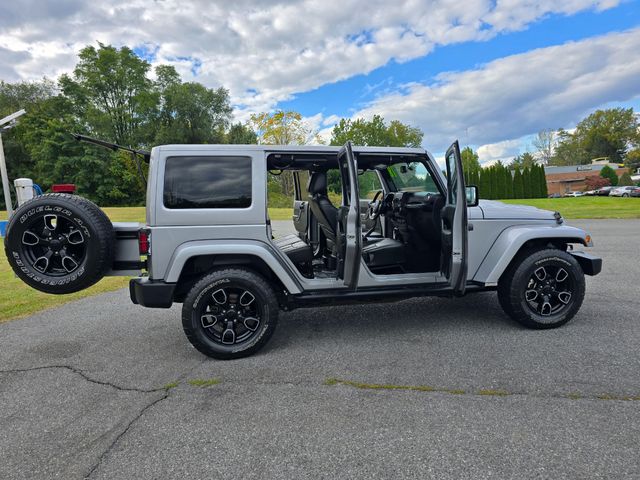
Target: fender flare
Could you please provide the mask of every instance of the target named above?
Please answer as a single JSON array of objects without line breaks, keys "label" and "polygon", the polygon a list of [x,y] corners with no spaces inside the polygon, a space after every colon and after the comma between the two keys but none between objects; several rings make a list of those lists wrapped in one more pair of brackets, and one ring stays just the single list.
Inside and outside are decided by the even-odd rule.
[{"label": "fender flare", "polygon": [[501,276],[526,242],[533,240],[556,240],[560,239],[572,243],[580,243],[586,246],[593,246],[589,236],[584,230],[574,227],[563,225],[544,226],[523,225],[506,228],[497,238],[485,256],[471,280],[490,286],[496,286]]},{"label": "fender flare", "polygon": [[285,259],[281,258],[280,252],[272,248],[264,242],[235,240],[218,240],[214,241],[195,241],[183,243],[176,248],[169,262],[164,278],[166,283],[176,283],[188,259],[198,256],[217,255],[249,256],[258,258],[264,262],[272,272],[282,283],[290,294],[302,293],[302,289],[295,278],[295,274],[287,264]]}]

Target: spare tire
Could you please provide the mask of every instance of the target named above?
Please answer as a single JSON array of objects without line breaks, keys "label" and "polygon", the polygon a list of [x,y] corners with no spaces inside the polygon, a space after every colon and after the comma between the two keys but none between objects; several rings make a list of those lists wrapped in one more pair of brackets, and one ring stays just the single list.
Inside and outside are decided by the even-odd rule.
[{"label": "spare tire", "polygon": [[79,196],[64,194],[45,194],[34,198],[26,202],[15,211],[8,224],[4,242],[6,255],[9,263],[18,277],[28,285],[43,292],[55,294],[66,294],[82,290],[98,282],[111,267],[113,262],[115,241],[112,224],[104,212],[92,202]]}]

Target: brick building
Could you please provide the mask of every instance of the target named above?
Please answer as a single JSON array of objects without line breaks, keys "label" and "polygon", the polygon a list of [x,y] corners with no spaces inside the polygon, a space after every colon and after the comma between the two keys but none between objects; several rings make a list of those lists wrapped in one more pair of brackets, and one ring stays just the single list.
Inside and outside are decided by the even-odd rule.
[{"label": "brick building", "polygon": [[572,191],[583,191],[587,188],[585,181],[588,177],[599,175],[602,168],[606,165],[613,169],[618,177],[629,170],[621,167],[617,164],[604,162],[594,162],[593,164],[587,165],[559,166],[545,166],[545,175],[549,194],[563,194]]}]

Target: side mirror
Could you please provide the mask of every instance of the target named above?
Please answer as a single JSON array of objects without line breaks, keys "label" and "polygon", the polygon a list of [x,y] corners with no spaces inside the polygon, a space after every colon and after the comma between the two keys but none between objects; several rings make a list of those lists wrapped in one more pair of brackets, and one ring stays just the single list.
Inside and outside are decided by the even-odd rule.
[{"label": "side mirror", "polygon": [[470,207],[478,206],[479,200],[478,187],[474,185],[471,185],[466,187],[466,194],[467,206]]}]

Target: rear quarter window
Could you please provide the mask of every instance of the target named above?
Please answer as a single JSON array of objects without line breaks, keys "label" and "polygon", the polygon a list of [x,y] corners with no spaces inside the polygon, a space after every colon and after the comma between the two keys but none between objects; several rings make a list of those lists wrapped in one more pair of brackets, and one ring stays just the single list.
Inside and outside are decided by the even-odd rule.
[{"label": "rear quarter window", "polygon": [[234,156],[175,156],[166,158],[163,201],[166,208],[173,209],[213,209],[246,208],[250,207],[252,200],[251,196],[252,188],[252,163],[250,157]]}]

